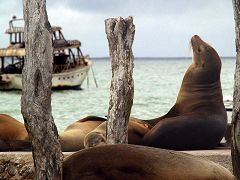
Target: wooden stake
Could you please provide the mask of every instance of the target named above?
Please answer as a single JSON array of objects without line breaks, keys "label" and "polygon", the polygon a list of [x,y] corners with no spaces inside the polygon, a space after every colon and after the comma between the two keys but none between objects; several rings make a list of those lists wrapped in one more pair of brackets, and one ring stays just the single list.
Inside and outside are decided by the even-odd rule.
[{"label": "wooden stake", "polygon": [[107,143],[110,144],[128,143],[128,123],[130,115],[132,105],[133,101],[134,89],[134,85],[132,76],[134,64],[133,63],[133,59],[132,46],[134,38],[135,31],[135,27],[133,23],[133,18],[131,17],[124,19],[120,17],[116,19],[112,18],[105,20],[105,28],[109,44],[109,48],[112,70],[112,78],[110,90],[110,98],[108,114],[107,137]]},{"label": "wooden stake", "polygon": [[46,9],[46,0],[36,0],[32,1],[28,0],[23,0],[25,25],[24,29],[25,35],[25,50],[26,48],[25,62],[22,76],[23,80],[23,84],[21,104],[21,109],[24,119],[26,128],[29,134],[29,137],[32,143],[33,149],[33,155],[35,171],[35,180],[62,180],[62,163],[63,157],[58,137],[58,133],[51,112],[51,98],[52,76],[52,65],[53,55],[51,26],[49,25]]},{"label": "wooden stake", "polygon": [[236,61],[235,79],[234,88],[233,103],[232,120],[232,142],[231,151],[233,168],[233,172],[236,177],[236,179],[240,179],[240,4],[239,0],[232,0],[233,4],[234,14],[235,23],[236,39],[236,50],[237,54]]}]

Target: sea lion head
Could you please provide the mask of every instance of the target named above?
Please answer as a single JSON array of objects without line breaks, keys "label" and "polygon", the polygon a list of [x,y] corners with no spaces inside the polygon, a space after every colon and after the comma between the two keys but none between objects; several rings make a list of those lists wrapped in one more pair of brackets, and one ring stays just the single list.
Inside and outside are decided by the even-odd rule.
[{"label": "sea lion head", "polygon": [[187,77],[190,82],[194,82],[200,84],[207,84],[215,82],[219,80],[220,78],[221,65],[221,61],[219,56],[214,48],[204,41],[197,35],[194,35],[191,39],[191,44],[193,52],[193,62],[188,69],[189,70],[185,73]]},{"label": "sea lion head", "polygon": [[84,147],[87,148],[93,147],[97,146],[106,145],[106,138],[102,133],[96,132],[91,132],[89,133],[88,133],[84,139]]}]

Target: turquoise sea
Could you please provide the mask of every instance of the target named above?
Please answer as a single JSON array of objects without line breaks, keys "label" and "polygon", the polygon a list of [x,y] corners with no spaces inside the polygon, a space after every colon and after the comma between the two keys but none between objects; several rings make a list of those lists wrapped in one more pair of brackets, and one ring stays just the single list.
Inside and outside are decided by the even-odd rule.
[{"label": "turquoise sea", "polygon": [[[136,58],[134,62],[134,84],[135,88],[134,102],[131,115],[137,117],[144,119],[148,119],[164,115],[174,104],[180,87],[183,76],[188,66],[193,61],[189,58]],[[109,59],[105,58],[101,59],[93,59],[94,63],[93,69],[98,83],[98,88],[96,88],[91,71],[89,71],[89,86],[88,88],[87,78],[82,85],[83,90],[76,90],[54,91],[52,94],[52,113],[56,124],[59,131],[63,131],[66,126],[75,121],[89,115],[103,116],[107,115],[109,99],[109,90],[111,78],[111,67]],[[0,91],[0,113],[8,114],[21,121],[23,121],[20,108],[21,91]],[[224,97],[232,97],[233,89],[235,66],[235,58],[222,58],[222,67],[221,78],[223,93]],[[228,121],[231,122],[231,113],[228,113]]]}]

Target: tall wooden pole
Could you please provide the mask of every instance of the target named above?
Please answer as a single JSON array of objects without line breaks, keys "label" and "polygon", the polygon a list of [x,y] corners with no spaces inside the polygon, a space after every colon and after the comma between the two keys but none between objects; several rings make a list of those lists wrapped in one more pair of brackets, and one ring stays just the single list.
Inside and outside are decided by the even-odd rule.
[{"label": "tall wooden pole", "polygon": [[135,31],[135,27],[133,23],[133,17],[129,17],[125,19],[121,18],[112,18],[105,20],[105,28],[109,44],[109,48],[112,70],[112,78],[110,90],[110,98],[108,114],[107,135],[107,143],[111,144],[128,143],[128,123],[133,102],[134,86],[132,75],[133,71],[133,59],[132,46],[134,38]]},{"label": "tall wooden pole", "polygon": [[38,180],[62,180],[62,160],[63,158],[58,137],[58,133],[51,113],[51,97],[52,75],[52,65],[53,55],[51,26],[48,20],[46,9],[46,0],[23,0],[25,25],[24,29],[25,35],[25,50],[26,48],[25,62],[22,76],[23,80],[23,84],[21,104],[21,109],[25,124],[27,130],[33,147],[33,155],[35,171],[35,179]]},{"label": "tall wooden pole", "polygon": [[232,0],[234,12],[235,25],[236,39],[236,50],[237,54],[236,59],[235,81],[234,86],[233,103],[232,122],[232,143],[231,152],[232,156],[233,172],[237,179],[240,179],[240,4],[239,0]]}]

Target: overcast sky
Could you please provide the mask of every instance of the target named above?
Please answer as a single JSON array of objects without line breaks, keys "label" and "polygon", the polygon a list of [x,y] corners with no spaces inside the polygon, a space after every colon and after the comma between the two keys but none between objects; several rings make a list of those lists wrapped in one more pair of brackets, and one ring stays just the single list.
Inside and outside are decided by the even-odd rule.
[{"label": "overcast sky", "polygon": [[[235,56],[235,39],[234,22],[232,5],[230,0],[194,0],[190,1],[186,0],[127,0],[123,1],[117,0],[47,0],[47,8],[49,20],[52,25],[58,25],[62,27],[66,39],[79,39],[82,43],[82,49],[85,54],[90,54],[91,57],[99,57],[108,56],[108,46],[105,31],[104,20],[111,17],[117,17],[121,16],[125,18],[130,15],[134,18],[134,23],[136,27],[136,31],[133,49],[135,57],[182,57],[191,56],[191,52],[189,46],[189,39],[195,34],[197,34],[214,47],[218,52],[220,56]],[[8,26],[8,22],[12,15],[16,15],[22,18],[22,0],[0,0],[0,47],[5,47],[8,43],[8,37],[4,34],[5,30]]]}]

